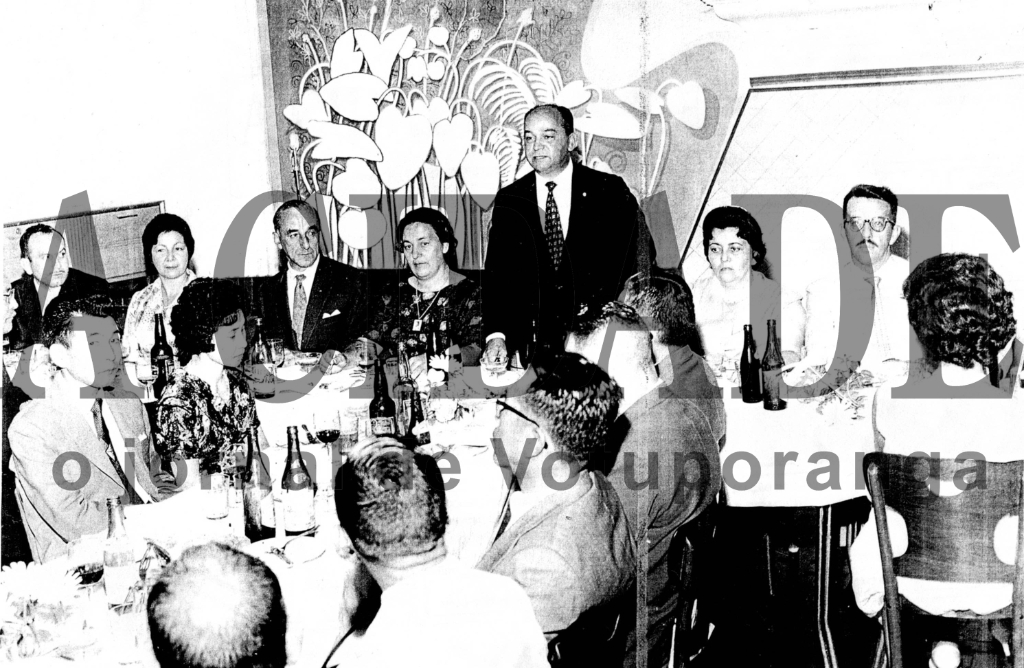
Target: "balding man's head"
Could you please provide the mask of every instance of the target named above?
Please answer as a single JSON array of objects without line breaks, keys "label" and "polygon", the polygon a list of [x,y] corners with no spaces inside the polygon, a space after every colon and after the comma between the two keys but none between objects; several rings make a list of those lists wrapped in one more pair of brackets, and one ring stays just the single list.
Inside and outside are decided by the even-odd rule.
[{"label": "balding man's head", "polygon": [[286,619],[280,587],[276,577],[262,561],[229,547],[217,544],[210,544],[188,549],[168,567],[152,590],[148,602],[148,616],[154,653],[162,668],[233,668],[237,667],[280,668],[286,665],[285,645]]}]

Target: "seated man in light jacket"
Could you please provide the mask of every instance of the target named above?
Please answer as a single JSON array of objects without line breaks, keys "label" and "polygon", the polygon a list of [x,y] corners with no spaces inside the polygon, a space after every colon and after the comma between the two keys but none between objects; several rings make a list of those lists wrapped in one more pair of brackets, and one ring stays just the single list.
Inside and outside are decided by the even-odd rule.
[{"label": "seated man in light jacket", "polygon": [[513,578],[525,588],[542,629],[549,640],[573,624],[584,611],[616,601],[635,581],[635,551],[626,515],[616,494],[602,474],[590,469],[591,459],[605,448],[617,413],[622,390],[599,368],[575,354],[565,354],[543,364],[533,364],[539,375],[524,395],[499,401],[499,423],[494,432],[495,459],[511,485],[513,475],[519,490],[511,492],[497,538],[476,567]]},{"label": "seated man in light jacket", "polygon": [[157,457],[153,454],[148,417],[139,398],[130,391],[114,387],[122,376],[120,335],[114,319],[109,315],[112,304],[106,297],[91,297],[62,303],[46,314],[43,325],[43,345],[48,346],[51,361],[58,369],[44,399],[34,399],[24,404],[10,426],[9,436],[12,452],[10,467],[16,477],[16,493],[34,560],[44,562],[67,553],[68,543],[86,534],[104,531],[107,525],[106,498],[119,496],[125,505],[163,499],[174,492],[173,481],[166,473],[149,474],[160,469]]}]

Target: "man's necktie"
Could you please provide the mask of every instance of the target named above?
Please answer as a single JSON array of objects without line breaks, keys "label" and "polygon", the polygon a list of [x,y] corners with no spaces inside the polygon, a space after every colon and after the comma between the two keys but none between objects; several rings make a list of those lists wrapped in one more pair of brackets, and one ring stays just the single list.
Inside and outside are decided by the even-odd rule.
[{"label": "man's necktie", "polygon": [[293,301],[292,314],[293,330],[295,334],[295,344],[297,348],[301,348],[302,344],[302,333],[307,304],[307,295],[303,283],[305,277],[304,274],[298,274],[296,278]]},{"label": "man's necktie", "polygon": [[499,539],[509,525],[511,518],[511,509],[509,504],[506,504],[500,525],[494,539],[495,543]]},{"label": "man's necktie", "polygon": [[885,314],[882,295],[880,288],[881,277],[876,275],[864,279],[871,285],[874,316],[870,346],[880,357],[880,362],[892,357],[891,347],[886,329]]},{"label": "man's necktie", "polygon": [[560,264],[564,242],[559,213],[553,192],[557,184],[552,181],[546,183],[548,194],[546,202],[545,223],[545,234],[553,268],[557,270]]},{"label": "man's necktie", "polygon": [[110,460],[125,489],[129,499],[130,504],[136,505],[144,503],[141,498],[134,489],[121,466],[114,449],[110,437],[109,432],[103,420],[102,413],[102,400],[97,398],[94,402],[91,410],[94,418],[94,423],[97,435],[104,443],[106,447],[106,453]]}]

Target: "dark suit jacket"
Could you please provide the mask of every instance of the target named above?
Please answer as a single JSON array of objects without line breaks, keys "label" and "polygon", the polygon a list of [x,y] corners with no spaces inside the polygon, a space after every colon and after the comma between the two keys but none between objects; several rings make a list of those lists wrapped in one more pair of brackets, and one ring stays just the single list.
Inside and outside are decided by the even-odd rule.
[{"label": "dark suit jacket", "polygon": [[[39,342],[42,337],[42,322],[43,314],[40,305],[40,298],[31,275],[25,275],[13,282],[12,286],[16,292],[16,298],[19,305],[9,337],[12,349],[21,349]],[[56,298],[52,300],[48,306],[48,310],[54,308],[57,304],[93,295],[109,295],[109,285],[105,280],[70,267],[69,273]]]},{"label": "dark suit jacket", "polygon": [[0,498],[0,515],[2,515],[2,539],[0,539],[0,565],[6,566],[15,561],[32,562],[32,556],[16,499],[15,492],[15,477],[9,466],[11,451],[8,436],[8,430],[22,403],[29,399],[24,392],[14,385],[7,373],[6,368],[2,368],[3,385],[2,389],[3,403],[2,410],[3,418],[2,449],[2,498]]},{"label": "dark suit jacket", "polygon": [[301,342],[296,342],[292,326],[288,295],[287,269],[283,270],[264,284],[262,301],[264,311],[263,332],[265,338],[282,338],[287,349],[308,352],[323,352],[328,349],[343,350],[357,338],[364,335],[368,328],[366,274],[361,271],[321,255],[308,298]]},{"label": "dark suit jacket", "polygon": [[635,575],[635,551],[626,516],[615,492],[600,473],[582,471],[577,485],[568,492],[547,496],[508,526],[477,564],[476,568],[512,578],[525,589],[542,630],[549,640],[568,627],[586,610],[612,602],[634,585]]},{"label": "dark suit jacket", "polygon": [[574,163],[570,217],[560,268],[556,273],[551,265],[544,230],[544,212],[538,209],[535,174],[531,172],[498,192],[495,200],[483,281],[485,334],[504,333],[508,350],[519,349],[530,341],[531,321],[536,320],[538,343],[562,347],[565,335],[581,305],[607,302],[617,298],[626,280],[637,271],[638,237],[648,246],[652,263],[655,253],[652,239],[634,198],[621,178]]}]

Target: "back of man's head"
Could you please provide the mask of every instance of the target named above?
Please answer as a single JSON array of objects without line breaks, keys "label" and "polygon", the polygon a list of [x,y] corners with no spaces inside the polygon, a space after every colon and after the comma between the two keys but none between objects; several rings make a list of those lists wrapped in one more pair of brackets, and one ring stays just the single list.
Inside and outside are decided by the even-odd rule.
[{"label": "back of man's head", "polygon": [[653,266],[651,272],[645,275],[637,274],[628,280],[621,298],[627,305],[632,306],[647,323],[656,344],[678,347],[688,346],[697,353],[701,353],[699,336],[695,321],[695,313],[692,292],[683,279],[677,273]]},{"label": "back of man's head", "polygon": [[646,325],[634,308],[621,302],[613,301],[600,306],[588,306],[577,316],[568,340],[567,350],[581,354],[591,362],[597,364],[621,385],[628,386],[630,380],[652,372],[654,365],[651,335]]},{"label": "back of man's head", "polygon": [[53,309],[48,309],[43,319],[41,342],[44,346],[51,346],[55,344],[60,344],[66,347],[70,346],[70,338],[75,326],[75,319],[87,316],[99,318],[113,317],[114,305],[110,298],[102,295],[94,295],[69,301],[58,302]]},{"label": "back of man's head", "polygon": [[263,561],[226,546],[213,543],[188,549],[168,567],[150,593],[147,606],[153,650],[161,668],[282,668],[286,663],[285,639],[286,633],[286,615],[277,578]]},{"label": "back of man's head", "polygon": [[414,558],[432,552],[443,541],[447,520],[443,478],[435,460],[429,456],[412,452],[393,439],[380,438],[359,446],[338,472],[335,497],[336,510],[342,527],[347,533],[359,555],[368,562],[393,562],[398,559]]},{"label": "back of man's head", "polygon": [[571,455],[582,468],[589,469],[592,462],[599,464],[597,460],[607,447],[622,395],[621,389],[604,370],[577,354],[567,353],[536,362],[533,367],[537,377],[520,399],[522,406],[531,414],[554,441],[553,445],[561,451]]}]

